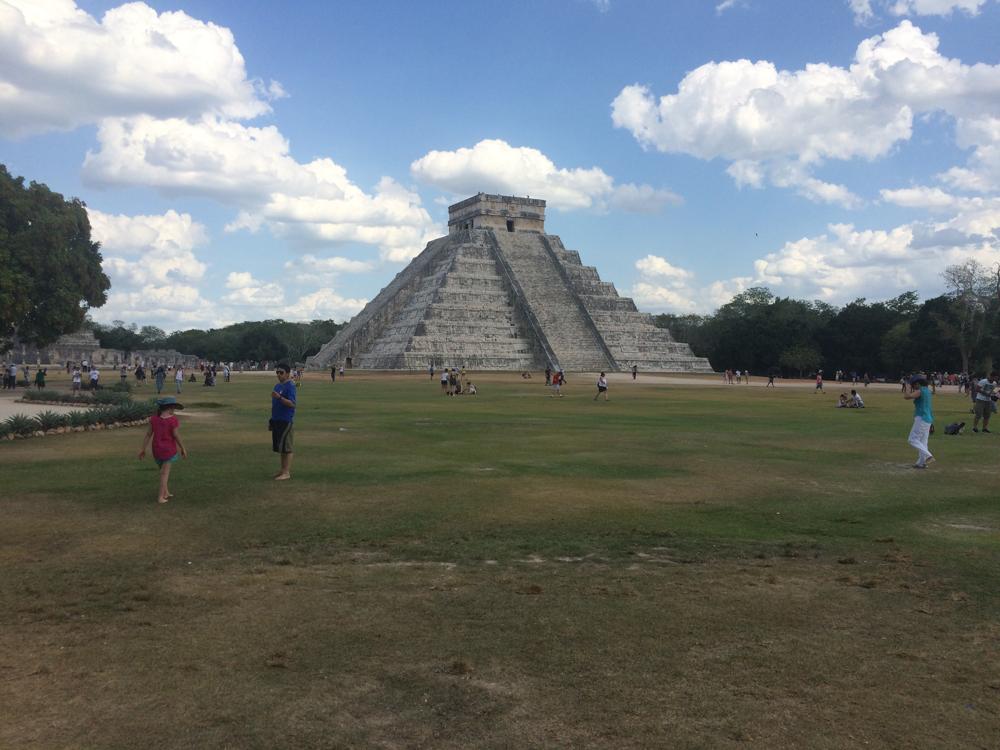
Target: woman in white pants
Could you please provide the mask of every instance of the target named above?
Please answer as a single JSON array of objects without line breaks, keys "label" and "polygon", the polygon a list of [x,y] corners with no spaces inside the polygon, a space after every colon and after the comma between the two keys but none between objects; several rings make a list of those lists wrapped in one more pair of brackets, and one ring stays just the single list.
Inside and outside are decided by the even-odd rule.
[{"label": "woman in white pants", "polygon": [[917,374],[909,378],[909,388],[902,394],[905,399],[914,401],[914,422],[907,442],[918,451],[917,461],[913,468],[924,469],[934,458],[928,448],[928,440],[933,420],[933,415],[931,405],[931,392],[928,386],[928,381],[925,375]]}]

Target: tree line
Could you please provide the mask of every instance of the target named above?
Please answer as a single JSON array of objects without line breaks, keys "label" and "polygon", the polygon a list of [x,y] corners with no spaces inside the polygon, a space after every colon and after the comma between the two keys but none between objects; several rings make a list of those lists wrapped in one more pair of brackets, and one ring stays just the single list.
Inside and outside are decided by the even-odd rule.
[{"label": "tree line", "polygon": [[308,356],[312,356],[345,325],[331,320],[317,320],[309,322],[290,322],[279,319],[251,322],[242,322],[211,330],[191,329],[168,333],[155,326],[141,326],[115,319],[109,326],[88,320],[87,325],[91,328],[102,347],[130,352],[153,349],[173,349],[185,354],[192,354],[208,361],[239,362],[287,360],[291,363],[303,363]]},{"label": "tree line", "polygon": [[776,296],[766,287],[749,288],[709,315],[658,315],[653,319],[657,326],[670,329],[677,340],[689,343],[697,355],[707,357],[717,372],[729,368],[799,377],[817,370],[868,373],[873,377],[897,378],[901,373],[918,371],[989,372],[1000,349],[1000,272],[972,261],[949,267],[943,272],[947,293],[921,303],[915,290],[890,299],[871,303],[862,297],[840,308],[824,303]]}]

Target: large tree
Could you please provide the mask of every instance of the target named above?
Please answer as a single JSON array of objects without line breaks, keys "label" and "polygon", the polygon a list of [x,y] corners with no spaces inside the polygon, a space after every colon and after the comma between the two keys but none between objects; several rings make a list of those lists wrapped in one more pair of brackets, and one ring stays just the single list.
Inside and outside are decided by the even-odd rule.
[{"label": "large tree", "polygon": [[77,199],[67,200],[44,185],[32,182],[26,188],[22,177],[15,178],[0,164],[0,350],[5,349],[15,334],[20,340],[42,346],[80,328],[88,309],[104,305],[110,282],[102,270],[98,243],[91,241],[89,220],[84,203]]},{"label": "large tree", "polygon": [[962,362],[962,370],[968,372],[975,355],[982,355],[984,347],[990,337],[1000,306],[998,280],[994,272],[986,268],[973,259],[962,264],[948,266],[942,274],[948,288],[948,293],[951,303],[946,311],[937,315],[935,319],[938,326],[945,335],[959,350]]}]

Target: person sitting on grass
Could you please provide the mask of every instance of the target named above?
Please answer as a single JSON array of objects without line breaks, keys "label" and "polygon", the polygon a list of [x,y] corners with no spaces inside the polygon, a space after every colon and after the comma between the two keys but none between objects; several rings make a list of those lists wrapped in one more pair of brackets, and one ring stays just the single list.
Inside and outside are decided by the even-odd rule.
[{"label": "person sitting on grass", "polygon": [[180,456],[186,459],[187,453],[179,434],[179,423],[174,412],[184,408],[174,397],[165,397],[157,401],[157,413],[150,417],[149,426],[141,449],[138,456],[141,461],[145,456],[151,440],[153,457],[160,470],[159,492],[157,503],[167,503],[172,496],[168,487],[171,465]]},{"label": "person sitting on grass", "polygon": [[848,403],[849,408],[864,408],[865,406],[864,402],[861,397],[857,392],[856,389],[851,389],[851,396]]},{"label": "person sitting on grass", "polygon": [[473,396],[477,395],[477,389],[475,385],[471,382],[467,383],[466,391],[467,395],[471,395]]},{"label": "person sitting on grass", "polygon": [[847,408],[849,405],[849,399],[846,393],[842,393],[839,397],[838,402],[836,405],[836,408]]}]

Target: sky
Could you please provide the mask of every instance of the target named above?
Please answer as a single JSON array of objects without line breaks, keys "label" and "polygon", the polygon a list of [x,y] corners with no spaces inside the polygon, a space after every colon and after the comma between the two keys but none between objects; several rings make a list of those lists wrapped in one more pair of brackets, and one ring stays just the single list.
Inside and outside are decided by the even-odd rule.
[{"label": "sky", "polygon": [[546,199],[546,227],[648,313],[709,313],[746,288],[765,285],[777,294],[843,305],[857,298],[885,299],[913,289],[925,299],[943,293],[943,268],[972,258],[991,268],[1000,256],[1000,0],[509,0],[505,3],[393,0],[363,2],[220,0],[125,3],[91,0],[0,0],[0,161],[13,173],[85,202],[112,286],[107,303],[91,315],[174,330],[272,318],[348,320],[434,238],[447,234],[447,205],[481,191]]}]

